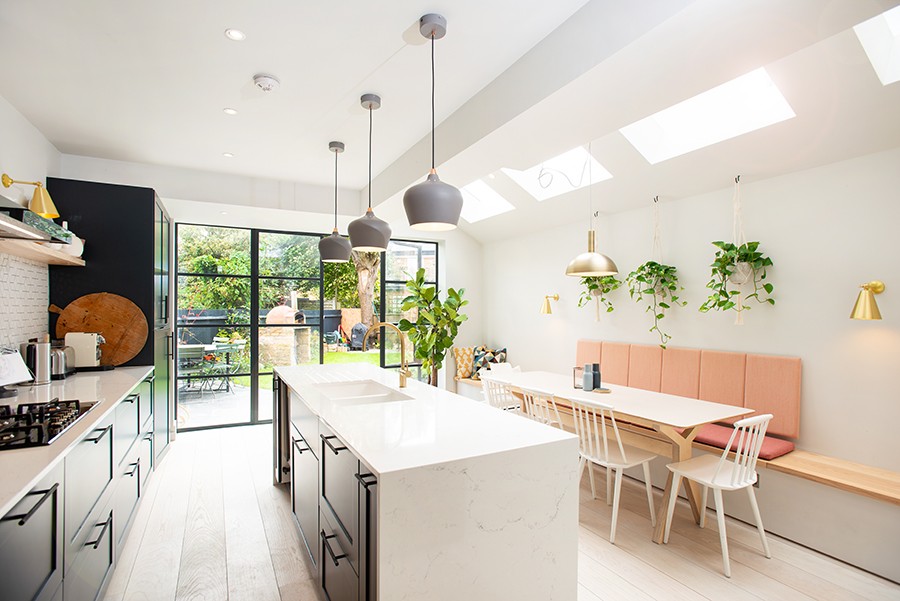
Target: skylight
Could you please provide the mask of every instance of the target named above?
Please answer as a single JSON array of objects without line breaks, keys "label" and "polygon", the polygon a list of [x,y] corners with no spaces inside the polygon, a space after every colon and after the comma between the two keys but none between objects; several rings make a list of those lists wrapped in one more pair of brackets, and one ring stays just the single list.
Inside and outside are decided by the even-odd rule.
[{"label": "skylight", "polygon": [[523,171],[505,168],[501,170],[536,199],[542,201],[588,186],[589,172],[594,184],[612,178],[612,175],[581,146],[579,146],[556,157],[550,159]]},{"label": "skylight", "polygon": [[473,223],[516,209],[513,205],[493,189],[481,180],[477,180],[461,189],[464,202],[461,215],[468,223]]},{"label": "skylight", "polygon": [[687,153],[794,117],[795,113],[773,82],[764,68],[760,68],[620,129],[620,133],[645,157],[650,164],[655,164]]},{"label": "skylight", "polygon": [[896,7],[855,26],[854,30],[882,84],[886,85],[900,81],[900,7]]}]

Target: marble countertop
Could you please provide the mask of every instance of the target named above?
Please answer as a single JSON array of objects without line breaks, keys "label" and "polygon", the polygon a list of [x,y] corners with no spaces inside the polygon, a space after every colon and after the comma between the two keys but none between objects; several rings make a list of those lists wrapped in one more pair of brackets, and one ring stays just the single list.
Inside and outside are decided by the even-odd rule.
[{"label": "marble countertop", "polygon": [[15,398],[0,400],[0,404],[16,405],[22,403],[46,402],[52,399],[90,401],[98,404],[50,445],[12,450],[0,450],[0,516],[4,515],[54,466],[59,462],[72,447],[94,428],[97,423],[107,416],[130,391],[150,374],[153,368],[148,367],[121,367],[110,371],[78,373],[63,380],[54,381],[48,385],[32,387],[19,387],[19,395]]},{"label": "marble countertop", "polygon": [[[301,396],[309,408],[332,428],[365,464],[377,475],[575,439],[574,435],[429,385],[410,379],[407,388],[400,390],[398,373],[367,364],[340,364],[276,367],[275,371],[284,383]],[[330,400],[317,387],[320,383],[373,380],[413,397],[409,400],[359,404]]]}]

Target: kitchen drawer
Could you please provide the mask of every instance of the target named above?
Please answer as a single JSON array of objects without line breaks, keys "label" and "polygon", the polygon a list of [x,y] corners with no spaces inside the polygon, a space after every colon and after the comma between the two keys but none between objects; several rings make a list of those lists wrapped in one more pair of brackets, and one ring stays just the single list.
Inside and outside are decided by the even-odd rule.
[{"label": "kitchen drawer", "polygon": [[[318,551],[319,545],[319,461],[313,453],[311,446],[299,435],[293,435],[291,441],[291,499],[292,509],[308,552],[314,565],[318,565],[319,557]],[[292,427],[292,433],[297,432]]]},{"label": "kitchen drawer", "polygon": [[71,566],[67,570],[63,584],[65,601],[95,601],[103,589],[112,570],[114,558],[113,510],[105,513],[87,528],[87,535],[75,551]]},{"label": "kitchen drawer", "polygon": [[320,533],[321,556],[321,586],[326,595],[327,601],[359,601],[359,580],[336,534],[340,528],[333,528],[324,512],[320,518],[321,529]]},{"label": "kitchen drawer", "polygon": [[300,434],[307,441],[311,441],[311,446],[314,454],[319,455],[318,450],[318,443],[313,441],[319,441],[319,419],[306,405],[300,396],[295,391],[288,389],[290,396],[290,421]]},{"label": "kitchen drawer", "polygon": [[141,491],[141,473],[143,469],[140,453],[141,448],[138,445],[119,469],[112,506],[116,517],[114,528],[114,541],[117,546],[121,546],[132,516],[137,506]]},{"label": "kitchen drawer", "polygon": [[67,568],[71,563],[74,552],[72,547],[83,527],[93,527],[85,523],[92,510],[104,494],[113,479],[114,470],[113,457],[114,419],[115,411],[103,420],[80,442],[70,451],[65,460],[65,535],[67,543],[65,561]]},{"label": "kitchen drawer", "polygon": [[152,422],[148,421],[152,418],[153,406],[152,390],[155,384],[155,375],[151,374],[142,382],[138,389],[140,394],[140,398],[138,402],[139,412],[139,430],[143,432],[149,429],[152,430]]},{"label": "kitchen drawer", "polygon": [[63,510],[63,465],[61,461],[49,474],[0,520],[0,597],[6,601],[50,601],[59,589],[63,574],[62,514]]},{"label": "kitchen drawer", "polygon": [[141,394],[136,390],[129,394],[120,402],[115,411],[114,450],[114,457],[115,465],[120,465],[136,439],[140,431],[140,408]]},{"label": "kitchen drawer", "polygon": [[143,435],[140,440],[140,449],[139,454],[141,466],[140,473],[140,489],[142,495],[148,480],[153,471],[154,464],[153,447],[153,434],[152,430]]},{"label": "kitchen drawer", "polygon": [[359,491],[360,487],[357,477],[359,470],[359,462],[356,457],[347,447],[323,422],[320,426],[320,466],[321,474],[320,489],[325,513],[329,515],[335,527],[335,534],[338,538],[351,563],[357,568],[359,521]]}]

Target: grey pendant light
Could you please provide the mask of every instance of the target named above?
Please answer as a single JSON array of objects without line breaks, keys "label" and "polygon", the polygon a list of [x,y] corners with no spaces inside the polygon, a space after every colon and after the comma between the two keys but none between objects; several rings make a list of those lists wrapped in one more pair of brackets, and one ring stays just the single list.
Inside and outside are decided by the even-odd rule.
[{"label": "grey pendant light", "polygon": [[334,228],[330,236],[325,237],[321,239],[318,245],[321,261],[326,262],[344,262],[349,260],[351,251],[351,246],[349,240],[339,234],[337,225],[338,203],[338,154],[344,152],[345,146],[342,142],[336,141],[329,142],[329,150],[335,153],[335,182],[334,205]]},{"label": "grey pendant light", "polygon": [[619,271],[613,260],[604,254],[595,251],[596,235],[593,226],[592,187],[593,183],[591,166],[593,157],[591,150],[591,146],[589,142],[587,162],[589,179],[588,185],[590,212],[590,229],[588,233],[588,248],[587,252],[579,254],[568,265],[566,269],[566,275],[577,277],[588,277],[616,275]]},{"label": "grey pendant light", "polygon": [[404,195],[403,202],[409,225],[415,229],[430,231],[447,231],[457,227],[463,204],[462,193],[453,186],[440,181],[435,168],[435,86],[434,41],[443,37],[446,33],[446,19],[438,14],[428,14],[421,17],[419,21],[421,35],[431,40],[432,99],[431,103],[432,117],[432,166],[426,180],[407,189]]},{"label": "grey pendant light", "polygon": [[369,111],[369,148],[368,171],[368,208],[365,215],[351,222],[348,228],[352,250],[366,252],[386,252],[391,236],[391,229],[388,223],[376,217],[372,209],[371,191],[372,183],[372,111],[381,107],[381,98],[375,94],[368,93],[361,96],[361,105]]}]

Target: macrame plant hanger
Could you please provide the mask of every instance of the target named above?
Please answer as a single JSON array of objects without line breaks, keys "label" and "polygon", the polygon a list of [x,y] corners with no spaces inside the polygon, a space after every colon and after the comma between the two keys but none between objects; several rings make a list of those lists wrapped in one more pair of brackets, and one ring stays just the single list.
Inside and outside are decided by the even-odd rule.
[{"label": "macrame plant hanger", "polygon": [[661,264],[663,263],[661,243],[661,230],[659,210],[659,197],[658,195],[653,198],[652,212],[653,230],[653,236],[651,252],[651,259]]},{"label": "macrame plant hanger", "polygon": [[[749,266],[736,262],[734,272],[730,279],[737,289],[738,293],[735,300],[737,314],[735,320],[735,325],[744,325],[743,314],[744,291],[743,287],[752,275],[750,271]],[[743,228],[742,215],[742,205],[740,183],[740,174],[734,178],[735,183],[733,197],[733,242],[735,246],[739,248],[747,243]]]}]

